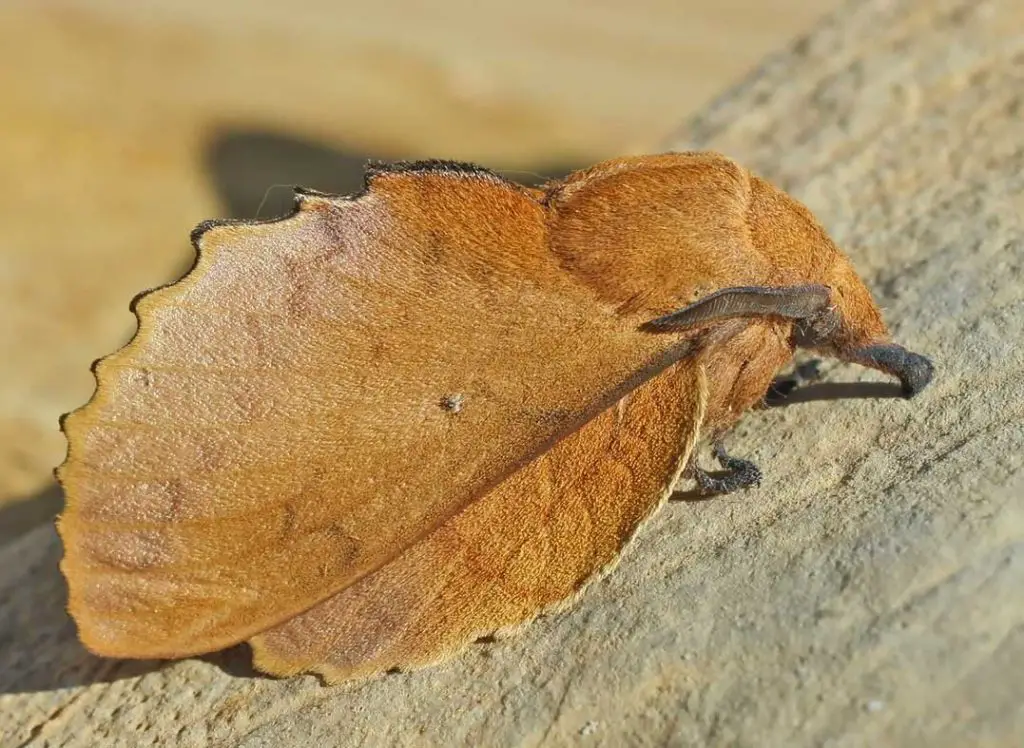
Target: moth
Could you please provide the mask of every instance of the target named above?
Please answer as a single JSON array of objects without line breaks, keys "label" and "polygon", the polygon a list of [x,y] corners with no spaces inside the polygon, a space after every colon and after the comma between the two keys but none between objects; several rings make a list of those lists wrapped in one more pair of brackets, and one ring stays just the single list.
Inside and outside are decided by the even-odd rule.
[{"label": "moth", "polygon": [[[433,663],[478,637],[519,624],[573,597],[614,562],[641,522],[665,500],[685,470],[707,491],[725,492],[760,482],[758,466],[727,454],[721,441],[745,411],[757,405],[798,346],[896,376],[908,398],[922,390],[933,376],[930,361],[892,342],[876,303],[848,260],[803,205],[720,154],[691,152],[613,159],[535,189],[517,185],[481,167],[444,160],[369,165],[362,193],[345,197],[298,189],[293,215],[269,221],[210,221],[192,232],[197,261],[184,278],[133,300],[139,330],[128,345],[94,364],[96,390],[89,403],[61,419],[69,454],[56,472],[67,496],[58,524],[71,613],[84,646],[98,655],[120,658],[185,658],[248,641],[258,669],[278,677],[313,671],[332,682]],[[697,442],[711,444],[726,474],[716,478],[696,464]]]}]

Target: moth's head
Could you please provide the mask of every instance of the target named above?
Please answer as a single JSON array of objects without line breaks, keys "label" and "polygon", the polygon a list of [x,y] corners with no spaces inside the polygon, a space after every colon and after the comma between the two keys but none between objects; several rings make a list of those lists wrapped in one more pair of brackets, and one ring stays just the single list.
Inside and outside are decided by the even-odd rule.
[{"label": "moth's head", "polygon": [[847,258],[838,252],[833,262],[822,281],[829,289],[829,308],[805,323],[804,328],[815,334],[803,343],[832,355],[855,348],[886,343],[890,338],[889,332],[874,298]]},{"label": "moth's head", "polygon": [[827,274],[825,284],[829,291],[829,303],[825,309],[796,324],[794,330],[794,342],[805,347],[813,348],[824,354],[884,371],[899,378],[906,397],[914,396],[928,385],[935,369],[929,359],[892,342],[881,313],[871,294],[848,260],[840,254]]},{"label": "moth's head", "polygon": [[829,302],[826,309],[798,326],[803,332],[800,344],[830,355],[853,347],[888,342],[889,334],[877,304],[850,262],[806,206],[762,179],[752,176],[748,226],[752,243],[759,255],[768,259],[777,284],[785,287],[811,283],[829,288]]}]

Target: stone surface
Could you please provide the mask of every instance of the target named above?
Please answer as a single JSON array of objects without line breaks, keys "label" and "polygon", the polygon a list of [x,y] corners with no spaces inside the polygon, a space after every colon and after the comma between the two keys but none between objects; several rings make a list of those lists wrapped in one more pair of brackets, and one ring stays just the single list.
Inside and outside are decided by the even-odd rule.
[{"label": "stone surface", "polygon": [[939,370],[934,384],[914,402],[866,398],[870,388],[835,383],[879,378],[852,367],[825,366],[828,383],[803,394],[805,402],[750,415],[730,441],[733,453],[759,461],[767,475],[759,491],[706,501],[680,500],[669,505],[644,527],[612,575],[591,587],[578,605],[495,643],[479,644],[437,668],[328,689],[311,677],[276,682],[252,674],[244,647],[203,659],[167,664],[102,661],[84,654],[65,615],[55,534],[44,526],[0,548],[0,743],[51,745],[430,745],[1019,745],[1024,731],[1024,355],[1024,41],[1024,5],[1014,1],[871,0],[853,5],[679,130],[673,146],[719,148],[778,182],[811,205],[875,290],[899,342],[933,356]]}]

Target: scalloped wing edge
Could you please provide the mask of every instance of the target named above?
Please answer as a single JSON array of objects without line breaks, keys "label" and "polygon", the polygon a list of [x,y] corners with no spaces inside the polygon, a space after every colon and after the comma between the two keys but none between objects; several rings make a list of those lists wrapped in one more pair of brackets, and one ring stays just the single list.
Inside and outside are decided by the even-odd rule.
[{"label": "scalloped wing edge", "polygon": [[[416,161],[368,161],[365,168],[363,185],[361,191],[348,195],[336,194],[298,186],[293,187],[293,210],[285,215],[261,219],[212,219],[201,222],[189,234],[194,253],[192,264],[180,277],[167,283],[147,289],[135,295],[129,303],[129,310],[136,318],[136,328],[130,339],[118,349],[93,361],[89,367],[95,381],[93,392],[84,404],[59,416],[58,425],[66,440],[65,458],[54,470],[54,476],[63,491],[64,505],[54,524],[65,549],[65,534],[77,514],[74,496],[74,481],[65,474],[74,452],[76,423],[87,417],[89,412],[102,404],[106,396],[104,369],[116,363],[144,344],[149,334],[148,307],[161,301],[172,299],[201,277],[216,251],[204,247],[204,241],[210,233],[219,229],[237,227],[252,228],[288,222],[318,201],[354,203],[369,194],[376,179],[391,175],[414,174],[440,174],[453,177],[472,178],[510,185],[529,193],[526,188],[484,167],[464,162],[432,159]],[[61,571],[71,588],[66,551],[59,562]],[[75,623],[81,640],[82,633]]]},{"label": "scalloped wing edge", "polygon": [[[368,161],[365,168],[363,186],[360,191],[349,195],[325,192],[295,185],[292,213],[264,219],[255,218],[249,219],[234,218],[205,220],[196,225],[189,234],[194,253],[192,264],[180,277],[167,283],[147,289],[135,295],[129,303],[129,311],[136,317],[136,329],[130,340],[120,348],[93,361],[89,367],[95,381],[94,392],[85,404],[58,416],[60,430],[68,437],[65,425],[68,418],[85,410],[94,404],[101,389],[100,370],[104,364],[124,354],[138,344],[145,330],[145,310],[141,305],[157,299],[172,298],[171,292],[192,280],[205,263],[203,239],[212,230],[229,227],[254,227],[286,222],[303,211],[311,199],[351,202],[363,198],[371,191],[373,182],[377,177],[395,174],[441,174],[484,179],[527,189],[491,170],[471,163],[436,159],[413,161]],[[61,482],[60,471],[68,461],[67,456],[55,470],[55,477]]]}]

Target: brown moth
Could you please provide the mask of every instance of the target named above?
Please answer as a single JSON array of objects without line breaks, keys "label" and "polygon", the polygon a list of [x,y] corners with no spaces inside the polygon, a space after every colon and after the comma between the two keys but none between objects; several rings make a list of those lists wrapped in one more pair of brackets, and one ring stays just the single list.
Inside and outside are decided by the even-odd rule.
[{"label": "brown moth", "polygon": [[[707,491],[728,491],[761,480],[753,463],[727,456],[720,441],[744,411],[761,402],[774,377],[799,345],[893,374],[911,397],[931,380],[929,361],[891,342],[877,306],[850,264],[803,205],[719,154],[679,153],[611,160],[538,189],[523,188],[477,166],[441,161],[370,165],[363,193],[348,198],[299,190],[293,215],[269,222],[208,221],[193,232],[197,263],[182,280],[135,298],[138,332],[126,347],[94,364],[97,390],[88,404],[62,419],[69,452],[58,472],[68,503],[58,522],[72,615],[87,649],[118,658],[182,658],[249,641],[257,668],[277,676],[316,671],[330,682],[434,662],[475,638],[527,620],[574,595],[615,560],[640,523],[664,501],[686,467]],[[699,439],[713,443],[727,477],[710,477],[692,458]]]}]

